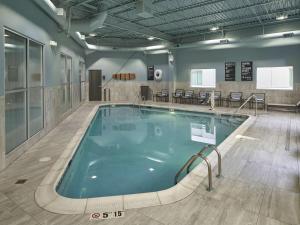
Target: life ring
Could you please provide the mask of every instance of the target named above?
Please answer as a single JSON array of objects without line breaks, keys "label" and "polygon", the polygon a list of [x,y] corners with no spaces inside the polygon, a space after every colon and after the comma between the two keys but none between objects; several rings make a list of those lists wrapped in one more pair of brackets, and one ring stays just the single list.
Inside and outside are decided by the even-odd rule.
[{"label": "life ring", "polygon": [[160,81],[162,78],[162,72],[163,74],[162,70],[158,69],[154,71],[156,72],[154,74],[155,80]]},{"label": "life ring", "polygon": [[162,136],[162,131],[160,127],[159,126],[155,126],[154,133],[155,131],[155,136]]}]

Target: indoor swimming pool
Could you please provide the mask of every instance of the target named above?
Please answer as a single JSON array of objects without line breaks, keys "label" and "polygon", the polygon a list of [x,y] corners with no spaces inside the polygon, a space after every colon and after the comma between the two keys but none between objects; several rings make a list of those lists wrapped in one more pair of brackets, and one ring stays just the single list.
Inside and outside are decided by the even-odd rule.
[{"label": "indoor swimming pool", "polygon": [[92,121],[59,183],[56,188],[57,192],[65,197],[78,199],[131,194],[138,193],[153,192],[167,189],[174,186],[174,178],[177,172],[188,159],[208,144],[218,145],[223,141],[238,127],[246,120],[247,116],[232,116],[207,113],[193,112],[150,107],[141,107],[125,105],[100,107]]}]

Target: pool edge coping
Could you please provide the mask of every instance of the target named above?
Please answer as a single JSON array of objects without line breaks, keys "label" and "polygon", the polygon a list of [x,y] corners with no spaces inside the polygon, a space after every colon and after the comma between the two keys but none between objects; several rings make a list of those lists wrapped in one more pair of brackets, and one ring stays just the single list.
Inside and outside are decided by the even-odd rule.
[{"label": "pool edge coping", "polygon": [[[53,213],[64,214],[81,214],[97,212],[102,212],[124,210],[156,206],[170,204],[181,200],[187,197],[194,192],[203,180],[207,178],[207,167],[202,162],[198,165],[177,184],[168,189],[155,192],[140,193],[136,194],[114,196],[79,199],[74,199],[61,196],[56,191],[56,187],[68,166],[69,162],[73,157],[78,147],[92,120],[98,111],[99,107],[115,105],[139,105],[130,103],[100,103],[95,105],[81,126],[73,137],[64,151],[53,165],[35,191],[35,202],[42,208]],[[240,116],[248,116],[248,118],[221,143],[218,146],[223,158],[226,154],[237,141],[236,136],[244,133],[254,122],[256,117],[250,115],[236,114]],[[213,114],[217,114],[232,115],[232,113],[222,112],[207,111],[199,109],[188,109],[178,106],[170,106],[150,105],[144,104],[143,106],[149,106],[154,108],[175,109],[191,112],[199,112]],[[217,155],[213,153],[207,156],[213,169],[217,164]]]}]

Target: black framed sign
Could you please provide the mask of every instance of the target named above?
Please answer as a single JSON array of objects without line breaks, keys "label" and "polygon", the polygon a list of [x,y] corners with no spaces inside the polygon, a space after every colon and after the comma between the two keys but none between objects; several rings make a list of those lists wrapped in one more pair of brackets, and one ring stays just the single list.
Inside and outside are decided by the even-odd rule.
[{"label": "black framed sign", "polygon": [[235,81],[235,73],[236,63],[234,62],[225,62],[225,81]]},{"label": "black framed sign", "polygon": [[244,81],[252,81],[253,79],[253,62],[251,61],[242,61],[241,64],[241,80]]},{"label": "black framed sign", "polygon": [[154,80],[154,66],[148,66],[147,71],[147,79],[150,80]]}]

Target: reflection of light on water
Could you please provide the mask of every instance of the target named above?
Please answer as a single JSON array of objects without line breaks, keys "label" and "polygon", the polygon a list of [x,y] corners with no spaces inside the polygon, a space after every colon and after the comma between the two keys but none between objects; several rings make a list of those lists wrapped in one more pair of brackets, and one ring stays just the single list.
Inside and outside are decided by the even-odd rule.
[{"label": "reflection of light on water", "polygon": [[215,127],[213,120],[210,125],[210,126],[204,124],[192,123],[190,124],[191,128],[191,139],[192,141],[216,145],[216,125]]},{"label": "reflection of light on water", "polygon": [[95,176],[91,176],[91,179],[96,179],[98,177],[94,175]]},{"label": "reflection of light on water", "polygon": [[86,193],[87,189],[88,188],[85,187],[81,188],[80,193],[80,198],[82,196]]},{"label": "reflection of light on water", "polygon": [[153,168],[149,168],[149,171],[152,172],[156,169]]},{"label": "reflection of light on water", "polygon": [[88,167],[89,167],[95,164],[98,160],[94,160],[90,162],[89,161]]},{"label": "reflection of light on water", "polygon": [[169,109],[170,114],[175,114],[175,113],[174,109],[169,108],[171,109]]},{"label": "reflection of light on water", "polygon": [[159,163],[163,163],[164,161],[154,158],[150,157],[145,157],[148,159],[152,161],[158,162]]}]

